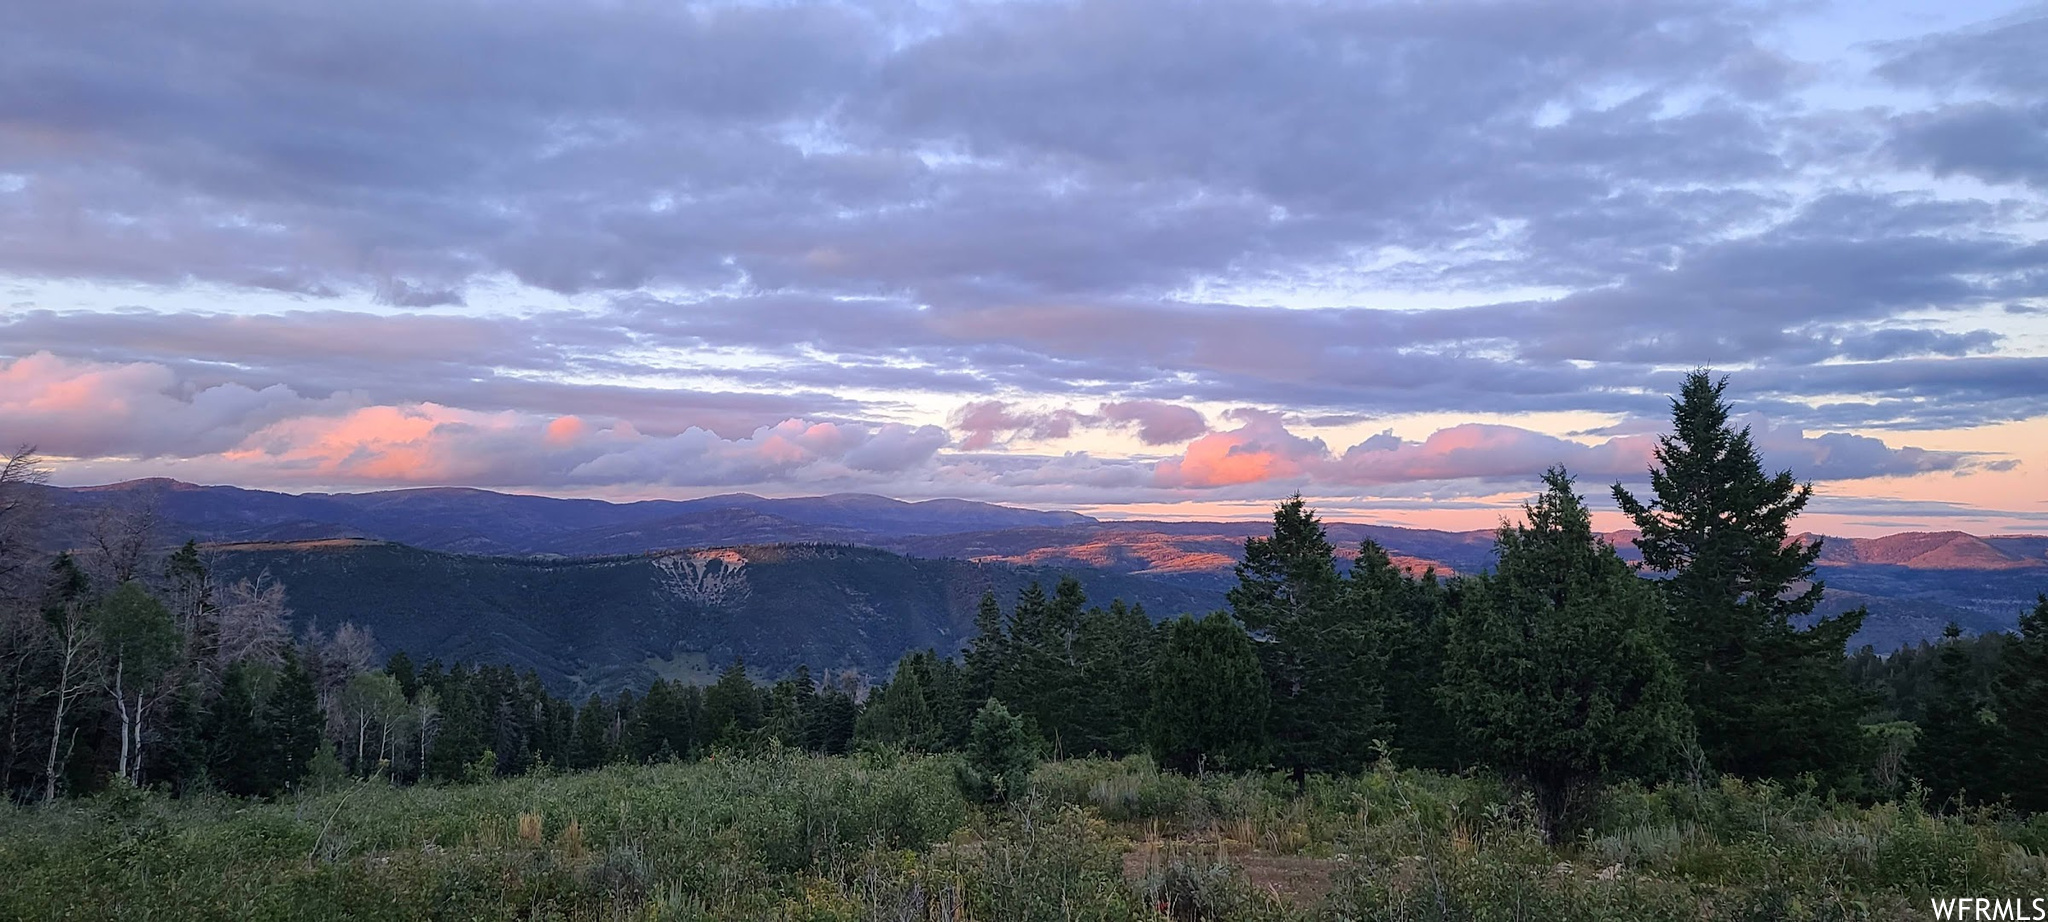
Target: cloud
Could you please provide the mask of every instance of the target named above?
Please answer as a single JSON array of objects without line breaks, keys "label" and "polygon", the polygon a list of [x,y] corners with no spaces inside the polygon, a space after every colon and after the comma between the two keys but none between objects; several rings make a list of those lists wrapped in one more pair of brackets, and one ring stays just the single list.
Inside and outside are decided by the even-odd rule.
[{"label": "cloud", "polygon": [[1155,401],[1122,401],[1103,405],[1098,413],[1111,425],[1136,425],[1139,440],[1147,445],[1166,445],[1190,440],[1208,431],[1208,425],[1202,414],[1193,408]]},{"label": "cloud", "polygon": [[[1744,405],[1776,421],[1774,452],[1822,477],[1902,476],[1996,463],[1837,433],[1965,427],[2048,415],[2034,310],[2048,301],[2041,10],[1872,47],[1875,58],[1794,59],[1781,38],[1855,11],[1691,0],[1323,4],[1276,0],[1028,0],[1003,4],[474,2],[212,3],[199,6],[28,4],[0,34],[0,288],[0,356],[12,356],[4,422],[82,456],[213,464],[221,477],[447,478],[536,485],[762,483],[1012,496],[1218,495],[1312,484],[1388,492],[1444,482],[1475,490],[1561,461],[1594,473],[1642,467],[1642,434],[1688,367],[1733,368]],[[1508,426],[1450,425],[1412,441],[1387,432],[1346,448],[1316,438],[1362,420],[1556,413],[1618,421],[1604,440]],[[1097,430],[1129,432],[1144,449],[1127,458],[1072,453],[1065,441]],[[1226,405],[1268,415],[1206,418]]]}]

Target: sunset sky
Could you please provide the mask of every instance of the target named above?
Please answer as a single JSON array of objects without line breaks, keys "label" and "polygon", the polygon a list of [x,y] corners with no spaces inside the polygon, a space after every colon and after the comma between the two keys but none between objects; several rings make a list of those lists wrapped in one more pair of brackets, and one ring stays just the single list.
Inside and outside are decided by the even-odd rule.
[{"label": "sunset sky", "polygon": [[1721,370],[1771,464],[1815,481],[1819,496],[1801,528],[1850,535],[1951,528],[1987,533],[2048,530],[2048,5],[1992,2],[1049,2],[746,3],[141,0],[0,3],[0,443],[38,445],[65,485],[155,476],[295,491],[451,485],[615,499],[852,491],[990,500],[1119,517],[1253,517],[1298,489],[1332,518],[1464,528],[1492,526],[1561,461],[1596,495],[1617,477],[1639,482],[1684,371]]}]

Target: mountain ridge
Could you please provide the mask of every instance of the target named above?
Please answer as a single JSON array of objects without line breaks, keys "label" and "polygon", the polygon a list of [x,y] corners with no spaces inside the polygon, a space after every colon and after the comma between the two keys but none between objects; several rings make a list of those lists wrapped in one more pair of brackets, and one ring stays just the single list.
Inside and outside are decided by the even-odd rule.
[{"label": "mountain ridge", "polygon": [[[874,549],[905,558],[1110,574],[1169,586],[1203,611],[1220,605],[1246,538],[1267,533],[1266,521],[1207,522],[1119,520],[961,500],[902,501],[865,493],[771,499],[738,492],[690,500],[609,501],[512,494],[474,488],[421,488],[360,493],[293,494],[156,479],[111,485],[45,488],[59,512],[52,547],[83,547],[94,508],[154,503],[163,522],[158,537],[169,544],[191,537],[208,543],[373,540],[444,554],[571,561],[673,550],[784,544],[821,544]],[[2038,591],[2048,587],[2048,536],[2021,534],[1977,536],[1958,531],[1928,531],[1864,538],[1821,536],[1820,575],[1829,585],[1826,612],[1867,605],[1872,613],[1857,641],[1887,649],[1937,636],[1950,620],[1972,631],[2007,630]],[[1365,539],[1377,542],[1405,569],[1446,575],[1477,572],[1492,566],[1492,530],[1449,531],[1326,520],[1329,537],[1347,559]],[[1628,530],[1607,534],[1625,557],[1636,558]]]}]

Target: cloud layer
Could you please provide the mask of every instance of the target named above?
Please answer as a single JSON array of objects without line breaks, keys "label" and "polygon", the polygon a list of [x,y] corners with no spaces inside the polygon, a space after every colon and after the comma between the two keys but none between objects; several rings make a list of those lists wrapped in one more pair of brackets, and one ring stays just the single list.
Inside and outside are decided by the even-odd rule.
[{"label": "cloud layer", "polygon": [[[1489,494],[1558,461],[1603,478],[1639,472],[1667,395],[1690,367],[1728,369],[1771,457],[1823,481],[1945,476],[2048,463],[2027,445],[2000,452],[1904,447],[2048,414],[2048,107],[2041,99],[2048,7],[2015,5],[1982,20],[1887,26],[1857,9],[1687,0],[1318,4],[1285,0],[1087,0],[914,4],[388,0],[342,3],[27,4],[0,37],[0,436],[38,443],[97,477],[165,471],[290,487],[452,482],[551,490],[755,487],[1102,503],[1269,496],[1293,487],[1388,498]],[[1874,35],[1860,45],[1786,37]]]}]

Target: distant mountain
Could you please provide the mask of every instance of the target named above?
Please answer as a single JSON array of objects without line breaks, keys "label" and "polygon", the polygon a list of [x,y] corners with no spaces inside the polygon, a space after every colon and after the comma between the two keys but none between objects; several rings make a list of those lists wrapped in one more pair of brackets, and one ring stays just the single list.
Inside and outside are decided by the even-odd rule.
[{"label": "distant mountain", "polygon": [[1221,600],[1212,594],[1105,570],[1067,570],[913,558],[874,549],[831,545],[770,545],[571,560],[456,555],[363,539],[304,542],[258,542],[209,546],[217,574],[230,580],[269,573],[285,585],[296,628],[332,631],[345,621],[369,627],[385,647],[449,661],[499,662],[536,670],[552,685],[577,691],[641,685],[656,675],[704,680],[738,656],[763,674],[778,675],[798,666],[881,674],[907,651],[929,647],[951,654],[971,639],[977,603],[986,590],[1010,601],[1030,581],[1051,584],[1073,574],[1097,603],[1121,598],[1161,615],[1211,608]]},{"label": "distant mountain", "polygon": [[[875,548],[911,558],[1102,572],[1188,595],[1196,611],[1219,605],[1246,537],[1267,533],[1268,523],[1104,521],[1070,512],[1042,511],[958,500],[908,502],[862,494],[776,499],[738,493],[685,501],[611,502],[505,494],[475,489],[415,489],[352,494],[293,494],[154,480],[95,487],[49,490],[60,510],[57,543],[78,546],[93,507],[114,503],[153,502],[166,523],[160,534],[173,541],[189,536],[212,542],[265,542],[352,538],[398,543],[431,551],[495,556],[576,558],[734,545],[827,544]],[[1936,636],[1951,619],[1974,631],[2009,629],[2037,592],[2048,588],[2048,536],[1975,536],[1959,532],[1931,532],[1859,539],[1827,537],[1820,560],[1831,612],[1866,604],[1872,614],[1858,640],[1886,649]],[[1485,530],[1454,532],[1328,522],[1330,539],[1348,556],[1367,538],[1383,545],[1403,567],[1446,574],[1478,572],[1492,565],[1493,534]],[[1608,535],[1626,557],[1634,557],[1630,531]]]},{"label": "distant mountain", "polygon": [[[1043,511],[951,499],[908,502],[862,494],[776,499],[736,493],[684,501],[659,500],[624,503],[500,493],[468,488],[432,488],[337,494],[290,494],[225,486],[197,486],[163,478],[92,487],[49,489],[59,509],[80,510],[110,503],[152,503],[174,531],[206,541],[258,541],[342,537],[362,537],[460,553],[585,555],[744,542],[847,542],[873,545],[909,537],[1012,528],[1057,527],[1094,523],[1094,519],[1071,512]],[[80,516],[58,516],[76,529]]]}]

